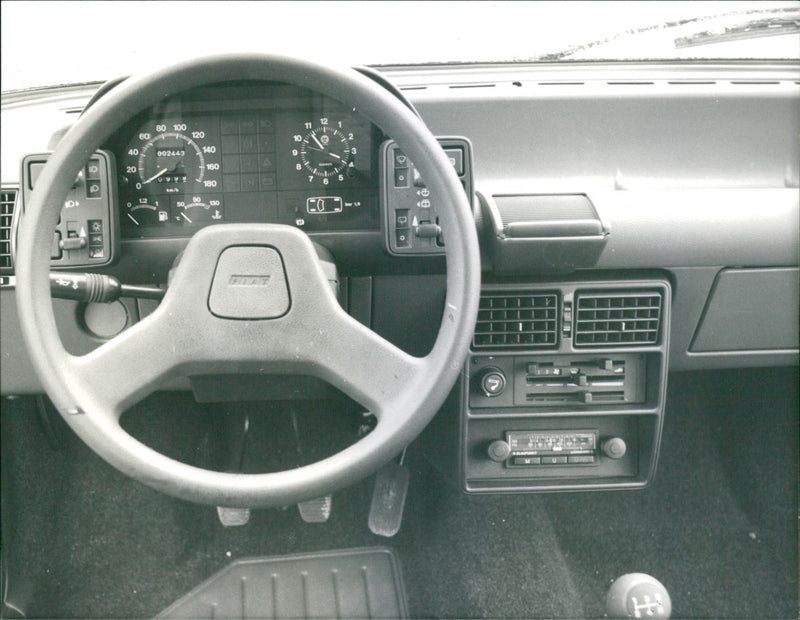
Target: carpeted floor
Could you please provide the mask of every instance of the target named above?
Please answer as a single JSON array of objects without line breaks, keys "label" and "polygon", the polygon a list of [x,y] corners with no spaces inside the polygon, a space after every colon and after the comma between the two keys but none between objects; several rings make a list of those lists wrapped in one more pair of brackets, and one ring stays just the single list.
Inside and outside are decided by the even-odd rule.
[{"label": "carpeted floor", "polygon": [[[626,572],[649,572],[670,589],[676,618],[796,618],[798,613],[797,534],[798,417],[797,368],[772,370],[695,373],[671,376],[661,460],[655,483],[644,491],[526,496],[466,497],[426,462],[421,447],[413,446],[407,458],[411,481],[403,528],[390,541],[372,535],[366,526],[372,479],[335,495],[332,518],[324,525],[305,525],[294,508],[254,512],[248,527],[222,529],[213,509],[172,500],[128,480],[104,464],[67,432],[62,450],[50,449],[29,398],[2,402],[3,567],[8,577],[8,600],[33,617],[151,617],[235,558],[387,544],[400,556],[412,617],[601,617],[605,591],[610,580]],[[251,413],[252,431],[245,468],[316,457],[315,451],[296,452],[291,418],[277,411],[255,417],[250,406],[199,406],[186,396],[165,394],[145,401],[130,418],[129,428],[187,461],[213,464],[220,436],[244,413]],[[312,418],[310,404],[295,411],[302,435],[316,428],[321,449],[334,449],[359,427],[359,418],[343,410]]]},{"label": "carpeted floor", "polygon": [[671,593],[674,618],[798,618],[798,540],[797,536],[798,430],[797,368],[777,371],[735,371],[672,375],[670,381],[660,463],[655,482],[643,492],[552,496],[545,498],[548,513],[555,525],[559,544],[581,593],[587,616],[602,614],[602,600],[609,581],[626,572],[646,572],[660,579]]}]

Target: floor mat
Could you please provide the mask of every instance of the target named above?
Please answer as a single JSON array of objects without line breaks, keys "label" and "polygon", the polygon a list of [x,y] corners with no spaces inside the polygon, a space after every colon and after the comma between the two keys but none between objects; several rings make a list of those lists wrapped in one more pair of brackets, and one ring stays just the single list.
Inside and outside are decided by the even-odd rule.
[{"label": "floor mat", "polygon": [[253,558],[236,561],[165,610],[156,618],[236,618],[240,619],[261,618],[405,618],[407,614],[405,595],[397,559],[391,549],[376,548],[327,552],[271,558]]}]

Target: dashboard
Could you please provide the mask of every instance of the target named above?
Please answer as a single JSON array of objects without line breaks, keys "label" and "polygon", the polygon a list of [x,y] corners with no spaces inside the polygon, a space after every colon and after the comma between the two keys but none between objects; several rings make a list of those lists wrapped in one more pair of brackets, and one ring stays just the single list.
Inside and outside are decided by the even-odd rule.
[{"label": "dashboard", "polygon": [[[487,85],[476,67],[448,75],[420,70],[393,74],[439,142],[470,199],[480,244],[482,288],[471,350],[463,367],[457,423],[459,454],[448,466],[469,494],[643,487],[649,484],[657,468],[669,371],[699,368],[797,363],[797,178],[793,177],[798,145],[783,131],[794,115],[797,91],[790,69],[773,75],[757,68],[706,68],[716,84],[677,82],[677,68],[629,67],[622,83],[614,68],[584,68],[580,82],[533,67]],[[129,283],[162,290],[174,265],[197,230],[219,223],[280,223],[303,230],[330,255],[328,278],[349,314],[410,354],[425,355],[438,327],[444,295],[442,252],[449,234],[437,217],[442,200],[426,187],[414,165],[391,139],[356,110],[320,93],[281,83],[221,82],[173,95],[124,122],[92,157],[67,197],[53,241],[52,269],[98,269]],[[59,312],[63,339],[71,353],[83,354],[147,317],[159,304],[152,298],[124,298],[106,306],[83,298]],[[162,388],[192,390],[199,401],[275,398],[273,387],[245,373],[238,378],[180,377]],[[23,155],[19,220],[47,153]],[[29,391],[32,372],[19,363],[3,383]],[[263,273],[235,273],[236,287],[262,283]],[[769,144],[755,164],[750,154],[756,144]],[[772,299],[767,321],[760,306],[764,296]],[[75,281],[58,271],[64,287]],[[705,122],[713,104],[715,122]],[[633,79],[646,70],[649,80]]]},{"label": "dashboard", "polygon": [[[796,65],[765,66],[748,64],[694,65],[688,82],[684,65],[606,65],[419,68],[387,68],[381,70],[412,103],[436,137],[462,137],[443,146],[462,147],[467,192],[473,200],[485,284],[508,283],[519,288],[567,279],[653,277],[669,281],[674,290],[669,370],[795,363],[798,220]],[[53,269],[98,269],[134,284],[163,285],[174,260],[197,229],[219,222],[288,224],[304,230],[333,253],[352,310],[355,289],[364,285],[367,305],[385,295],[389,307],[423,299],[429,289],[412,278],[444,272],[444,261],[435,254],[436,238],[429,239],[433,257],[399,246],[401,212],[408,207],[411,222],[424,188],[392,188],[398,165],[388,137],[359,113],[330,98],[286,84],[222,82],[184,93],[130,118],[102,146],[110,191],[110,235],[119,241],[103,260],[54,261]],[[73,123],[97,88],[93,86],[4,101],[3,214],[3,339],[12,351],[20,341],[14,322],[13,243],[29,189],[20,160],[52,149],[63,126]],[[3,388],[11,393],[39,389],[25,361],[4,365]],[[405,343],[424,328],[419,317],[402,326],[367,312],[364,317]],[[66,310],[64,317],[77,352],[89,350],[99,344]],[[549,236],[575,233],[580,223],[590,222],[602,239]],[[768,293],[775,313],[766,322],[752,302]],[[746,328],[726,329],[727,315],[749,318]],[[717,301],[715,293],[731,290],[732,303]],[[82,186],[82,205],[93,203]]]},{"label": "dashboard", "polygon": [[296,87],[278,84],[239,85],[228,83],[199,88],[169,99],[135,117],[113,136],[108,145],[116,160],[122,238],[188,236],[205,225],[227,222],[259,222],[289,224],[308,231],[349,230],[373,230],[379,228],[377,152],[382,135],[376,126],[333,99]]}]

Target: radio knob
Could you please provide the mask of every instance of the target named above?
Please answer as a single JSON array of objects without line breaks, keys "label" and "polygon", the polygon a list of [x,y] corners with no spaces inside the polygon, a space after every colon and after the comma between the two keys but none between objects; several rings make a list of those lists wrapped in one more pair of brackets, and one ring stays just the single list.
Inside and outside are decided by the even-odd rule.
[{"label": "radio knob", "polygon": [[490,367],[483,370],[480,374],[479,384],[481,390],[486,397],[495,397],[501,395],[504,391],[506,387],[506,377],[501,369],[494,367]]},{"label": "radio knob", "polygon": [[487,451],[490,459],[496,462],[504,462],[508,457],[510,453],[510,447],[507,442],[500,440],[496,440],[490,444]]},{"label": "radio knob", "polygon": [[625,455],[627,448],[625,441],[621,438],[617,437],[612,437],[603,442],[601,449],[604,454],[609,458],[614,459],[620,459]]}]

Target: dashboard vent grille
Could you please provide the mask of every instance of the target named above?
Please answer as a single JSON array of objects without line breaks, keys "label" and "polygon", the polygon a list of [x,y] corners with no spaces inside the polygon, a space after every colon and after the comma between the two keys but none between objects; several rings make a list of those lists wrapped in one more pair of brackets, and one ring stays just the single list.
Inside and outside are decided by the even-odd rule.
[{"label": "dashboard vent grille", "polygon": [[579,293],[577,297],[576,323],[574,341],[575,346],[595,347],[613,345],[640,345],[655,344],[658,339],[660,325],[662,294],[658,291],[623,292]]},{"label": "dashboard vent grille", "polygon": [[0,269],[4,273],[10,273],[12,268],[11,243],[11,238],[12,220],[17,190],[3,190],[0,193]]},{"label": "dashboard vent grille", "polygon": [[558,296],[554,293],[540,293],[513,291],[483,292],[480,301],[478,317],[472,346],[476,349],[514,349],[556,347],[557,343]]}]

